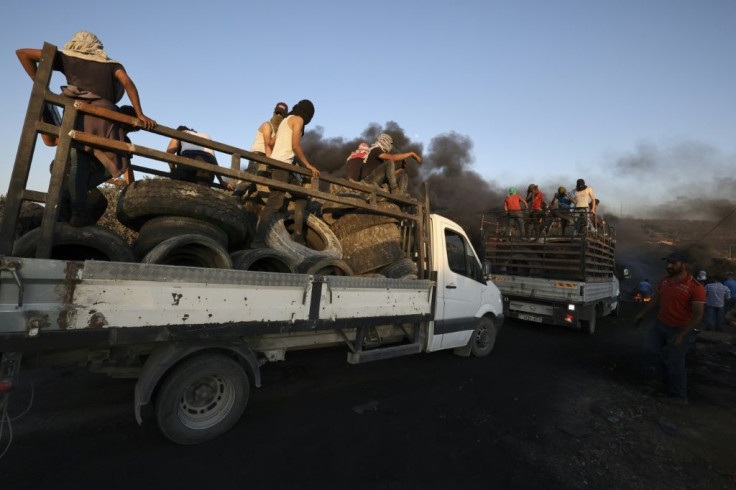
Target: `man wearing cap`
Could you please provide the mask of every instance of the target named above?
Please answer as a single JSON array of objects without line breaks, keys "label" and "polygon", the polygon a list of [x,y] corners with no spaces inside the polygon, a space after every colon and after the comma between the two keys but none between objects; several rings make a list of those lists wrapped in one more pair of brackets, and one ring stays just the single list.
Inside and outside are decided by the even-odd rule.
[{"label": "man wearing cap", "polygon": [[[274,145],[279,125],[288,113],[288,105],[283,102],[278,102],[275,107],[271,119],[262,123],[257,130],[253,143],[249,151],[258,155],[264,155],[270,158]],[[234,193],[237,196],[242,196],[253,189],[254,185],[249,182],[244,182],[240,181],[236,186]],[[260,170],[265,169],[265,166],[254,160],[250,160],[246,171],[255,175]]]},{"label": "man wearing cap", "polygon": [[541,235],[543,217],[544,219],[543,205],[544,197],[536,184],[530,184],[528,187],[526,201],[530,206],[529,223],[529,227],[526,232],[531,235],[535,235],[539,231]]},{"label": "man wearing cap", "polygon": [[[303,99],[293,106],[291,111],[279,126],[271,155],[272,159],[297,166],[297,161],[311,172],[312,180],[319,177],[320,171],[309,162],[301,146],[301,138],[304,133],[304,128],[312,120],[315,110],[313,103],[307,99]],[[286,191],[275,189],[270,189],[269,200],[259,218],[254,239],[250,248],[260,248],[264,246],[266,234],[271,225],[272,218],[284,205]],[[304,233],[304,228],[307,218],[307,198],[303,196],[294,196],[294,230],[291,235],[292,240],[300,244],[305,244]],[[273,168],[271,172],[273,180],[300,186],[302,180],[302,176],[282,169]]]},{"label": "man wearing cap", "polygon": [[687,267],[691,260],[685,252],[674,252],[665,258],[667,275],[661,279],[658,288],[658,294],[635,316],[634,321],[637,326],[648,312],[659,306],[659,312],[647,337],[647,346],[663,381],[669,381],[669,393],[678,403],[687,404],[687,375],[685,362],[687,353],[698,334],[696,327],[702,322],[705,299],[705,288],[688,272]]}]

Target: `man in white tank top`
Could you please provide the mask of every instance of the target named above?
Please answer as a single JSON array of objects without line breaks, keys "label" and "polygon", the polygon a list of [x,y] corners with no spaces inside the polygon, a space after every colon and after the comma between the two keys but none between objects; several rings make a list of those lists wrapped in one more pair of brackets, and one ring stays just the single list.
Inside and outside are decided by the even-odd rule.
[{"label": "man in white tank top", "polygon": [[[260,155],[264,155],[270,157],[275,141],[278,128],[283,119],[287,116],[288,110],[288,105],[283,102],[278,102],[275,107],[271,119],[262,123],[259,127],[257,131],[250,149],[251,152]],[[244,196],[254,190],[255,184],[243,181],[237,181],[233,195],[240,197]],[[250,160],[247,168],[240,169],[254,174],[267,171],[266,166],[254,160]]]},{"label": "man in white tank top", "polygon": [[579,215],[575,223],[575,233],[579,233],[583,225],[587,225],[588,219],[588,211],[594,215],[596,212],[596,201],[593,189],[585,184],[584,179],[578,179],[576,183],[575,194],[572,199],[575,204],[575,212],[580,214]]},{"label": "man in white tank top", "polygon": [[[314,107],[311,101],[305,99],[298,102],[279,126],[271,157],[282,162],[294,164],[295,156],[312,174],[312,178],[318,178],[320,171],[309,163],[301,147],[301,137],[304,131],[304,127],[310,122],[314,114]],[[285,192],[277,189],[271,189],[268,203],[261,213],[251,248],[258,248],[265,245],[265,235],[271,224],[274,214],[280,210],[284,204]],[[296,242],[304,244],[304,224],[306,220],[306,211],[307,201],[305,197],[298,196],[293,199],[295,204],[294,219],[294,230],[291,238]],[[294,174],[285,170],[273,168],[271,172],[274,180],[299,185],[301,179],[297,179]]]}]

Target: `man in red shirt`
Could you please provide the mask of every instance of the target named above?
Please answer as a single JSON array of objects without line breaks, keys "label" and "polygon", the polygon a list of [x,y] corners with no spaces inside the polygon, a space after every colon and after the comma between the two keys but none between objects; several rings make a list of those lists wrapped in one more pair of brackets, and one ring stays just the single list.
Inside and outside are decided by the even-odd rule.
[{"label": "man in red shirt", "polygon": [[687,267],[691,260],[685,252],[674,252],[667,257],[667,275],[661,279],[658,288],[658,295],[637,314],[634,319],[636,326],[648,312],[659,306],[659,312],[655,321],[647,336],[647,346],[652,355],[663,381],[669,381],[669,394],[682,404],[687,404],[687,376],[685,360],[689,349],[696,339],[698,332],[696,328],[702,320],[705,300],[705,287],[689,274]]},{"label": "man in red shirt", "polygon": [[504,210],[507,216],[507,223],[503,234],[511,235],[511,226],[514,222],[519,231],[520,237],[524,236],[525,230],[523,217],[522,204],[525,210],[528,208],[526,201],[518,195],[515,187],[509,187],[508,194],[504,202]]},{"label": "man in red shirt", "polygon": [[536,184],[530,184],[527,190],[527,196],[526,200],[530,205],[531,210],[529,216],[529,227],[527,231],[528,234],[536,236],[541,230],[541,225],[544,217],[543,208],[543,203],[544,197]]}]

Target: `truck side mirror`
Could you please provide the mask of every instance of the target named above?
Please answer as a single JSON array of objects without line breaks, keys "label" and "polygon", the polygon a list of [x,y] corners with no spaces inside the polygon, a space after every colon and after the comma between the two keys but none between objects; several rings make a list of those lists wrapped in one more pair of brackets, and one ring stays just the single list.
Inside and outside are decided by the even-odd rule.
[{"label": "truck side mirror", "polygon": [[483,276],[487,282],[488,281],[491,280],[491,261],[488,259],[484,259],[483,262]]}]

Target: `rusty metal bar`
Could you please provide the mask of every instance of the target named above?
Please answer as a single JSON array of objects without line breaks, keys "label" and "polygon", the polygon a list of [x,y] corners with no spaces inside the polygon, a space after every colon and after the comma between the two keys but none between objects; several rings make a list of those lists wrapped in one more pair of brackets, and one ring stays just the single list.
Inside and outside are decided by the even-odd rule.
[{"label": "rusty metal bar", "polygon": [[[376,208],[367,203],[363,203],[356,199],[348,199],[328,193],[291,184],[276,181],[249,173],[231,170],[179,156],[162,151],[140,146],[125,142],[108,139],[80,131],[74,130],[68,133],[71,139],[89,146],[136,154],[156,160],[184,165],[188,167],[249,181],[268,186],[270,188],[287,191],[292,194],[309,196],[332,202],[349,205],[353,207],[370,210],[376,210]],[[382,208],[380,212],[388,216],[415,220],[419,219],[416,215]],[[295,166],[278,162],[287,168]],[[144,168],[136,165],[136,170]]]},{"label": "rusty metal bar", "polygon": [[[50,258],[54,239],[54,230],[58,220],[59,206],[64,189],[63,189],[69,163],[69,154],[71,146],[71,138],[59,138],[51,173],[41,225],[40,235],[35,256],[37,258]],[[73,130],[77,115],[76,110],[69,104],[65,109],[60,130],[61,135],[67,134]]]},{"label": "rusty metal bar", "polygon": [[35,129],[37,123],[41,118],[44,106],[44,95],[47,90],[51,78],[53,61],[56,51],[56,47],[44,42],[41,58],[33,85],[28,106],[9,186],[6,196],[3,221],[0,227],[0,255],[11,255],[16,227],[22,204],[22,193],[26,188],[37,137]]}]

